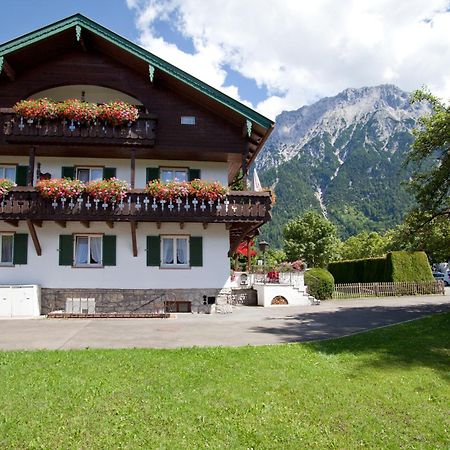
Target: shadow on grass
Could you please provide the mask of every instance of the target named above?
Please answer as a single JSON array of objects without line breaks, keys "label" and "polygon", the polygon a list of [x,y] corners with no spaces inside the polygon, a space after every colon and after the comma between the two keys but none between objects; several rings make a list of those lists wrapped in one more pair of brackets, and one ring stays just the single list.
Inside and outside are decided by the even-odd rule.
[{"label": "shadow on grass", "polygon": [[[354,308],[341,308],[334,311],[312,312],[286,317],[285,324],[277,327],[265,326],[256,327],[253,331],[278,334],[283,342],[312,341],[308,345],[318,352],[328,354],[346,354],[371,355],[372,357],[362,360],[361,364],[384,368],[389,367],[424,366],[436,369],[443,376],[450,377],[450,305],[417,305],[413,306],[381,306]],[[348,335],[376,328],[416,319],[435,314],[434,316],[392,327],[384,328],[352,336]],[[347,336],[340,339],[324,340],[342,336]]]}]

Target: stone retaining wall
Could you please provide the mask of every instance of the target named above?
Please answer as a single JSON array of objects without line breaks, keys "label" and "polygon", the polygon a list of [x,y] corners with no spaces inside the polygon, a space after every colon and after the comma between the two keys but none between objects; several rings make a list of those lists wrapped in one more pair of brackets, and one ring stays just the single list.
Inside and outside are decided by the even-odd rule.
[{"label": "stone retaining wall", "polygon": [[95,299],[95,313],[129,313],[133,312],[144,313],[164,312],[164,306],[165,302],[170,302],[181,301],[191,303],[191,311],[195,313],[209,313],[213,310],[212,305],[204,304],[204,295],[208,303],[208,297],[215,297],[216,305],[224,305],[229,303],[230,299],[228,295],[221,293],[221,289],[170,289],[166,290],[160,289],[87,289],[67,288],[63,289],[51,288],[41,288],[41,314],[45,315],[52,311],[65,311],[66,307],[66,301],[68,298],[83,299]]}]

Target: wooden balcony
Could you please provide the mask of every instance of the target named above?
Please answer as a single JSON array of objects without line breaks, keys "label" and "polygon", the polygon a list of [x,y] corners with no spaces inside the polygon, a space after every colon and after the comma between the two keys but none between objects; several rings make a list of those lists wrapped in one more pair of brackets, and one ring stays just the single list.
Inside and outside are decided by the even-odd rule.
[{"label": "wooden balcony", "polygon": [[233,191],[222,201],[206,202],[191,197],[178,199],[171,201],[159,201],[147,195],[141,190],[131,190],[123,202],[107,203],[94,200],[84,195],[78,198],[70,199],[60,199],[55,202],[42,198],[38,192],[32,187],[17,187],[0,201],[0,219],[16,225],[20,220],[67,222],[72,221],[90,222],[95,221],[106,221],[110,226],[117,222],[200,222],[205,224],[210,223],[236,223],[261,225],[270,219],[271,197],[269,192],[243,192]]},{"label": "wooden balcony", "polygon": [[34,121],[30,123],[24,119],[18,117],[9,109],[0,109],[0,137],[4,142],[14,144],[29,144],[86,145],[116,145],[125,146],[130,145],[155,146],[156,115],[142,114],[136,122],[121,126],[114,126],[101,123],[86,125],[80,125],[76,122],[55,120],[49,121]]}]

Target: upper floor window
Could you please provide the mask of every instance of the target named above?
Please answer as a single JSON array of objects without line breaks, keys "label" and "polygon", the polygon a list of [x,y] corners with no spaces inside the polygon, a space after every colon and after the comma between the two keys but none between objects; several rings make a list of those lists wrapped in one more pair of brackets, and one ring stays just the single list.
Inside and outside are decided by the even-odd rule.
[{"label": "upper floor window", "polygon": [[0,265],[9,265],[13,264],[13,246],[14,234],[0,234]]},{"label": "upper floor window", "polygon": [[76,235],[74,241],[75,262],[75,266],[83,267],[102,266],[102,235]]},{"label": "upper floor window", "polygon": [[0,179],[3,178],[10,179],[11,181],[15,181],[16,177],[16,166],[0,165]]},{"label": "upper floor window", "polygon": [[180,123],[183,125],[195,125],[196,123],[196,117],[194,116],[181,116]]},{"label": "upper floor window", "polygon": [[81,181],[86,182],[97,180],[101,180],[103,177],[103,168],[101,167],[77,167],[76,170],[76,178]]},{"label": "upper floor window", "polygon": [[161,267],[189,267],[189,253],[188,236],[165,236],[161,238],[161,252],[162,256],[161,263],[162,261]]},{"label": "upper floor window", "polygon": [[186,168],[161,168],[160,171],[160,176],[161,180],[165,182],[177,180],[178,181],[188,181],[189,176],[188,173],[188,169]]}]

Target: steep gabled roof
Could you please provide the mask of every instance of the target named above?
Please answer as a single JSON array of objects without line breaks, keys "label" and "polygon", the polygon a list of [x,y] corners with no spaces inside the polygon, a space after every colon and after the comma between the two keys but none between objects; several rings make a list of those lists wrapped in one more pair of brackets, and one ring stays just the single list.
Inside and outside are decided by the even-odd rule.
[{"label": "steep gabled roof", "polygon": [[266,129],[273,128],[273,121],[196,78],[128,40],[95,22],[80,14],[74,15],[7,42],[0,46],[0,68],[4,59],[6,56],[33,44],[71,28],[74,28],[78,36],[84,28],[126,51],[138,58],[144,61],[154,68],[159,69],[212,99],[231,109],[251,121]]}]

